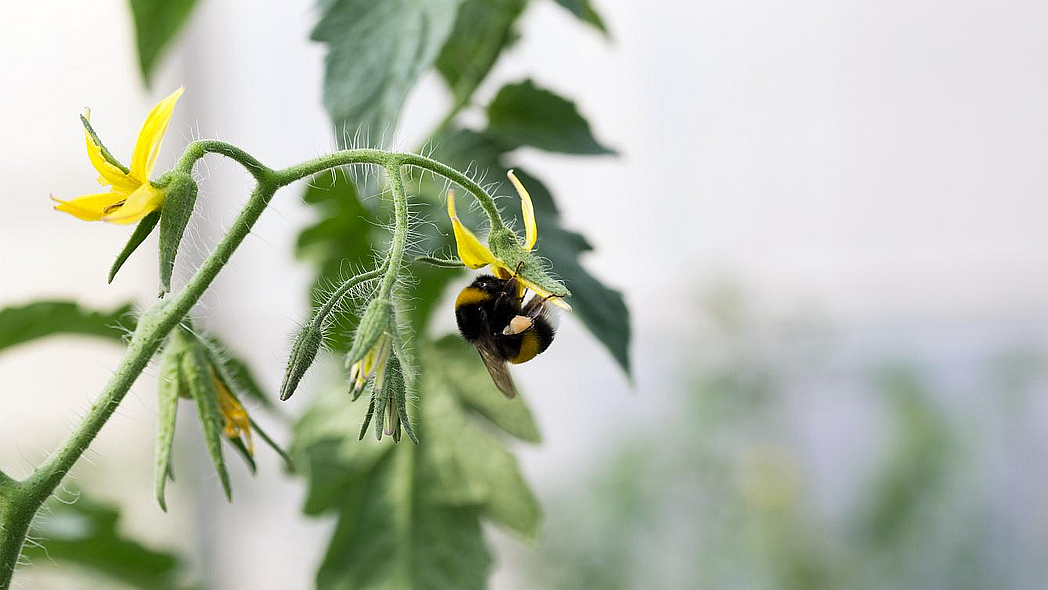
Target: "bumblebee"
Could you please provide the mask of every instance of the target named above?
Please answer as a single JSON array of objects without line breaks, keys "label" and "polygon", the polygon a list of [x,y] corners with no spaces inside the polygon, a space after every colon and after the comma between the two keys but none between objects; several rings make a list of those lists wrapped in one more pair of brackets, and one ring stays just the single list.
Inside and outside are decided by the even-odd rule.
[{"label": "bumblebee", "polygon": [[553,341],[555,330],[545,303],[550,298],[534,295],[525,305],[519,291],[516,277],[502,279],[489,275],[481,275],[459,293],[455,303],[456,318],[459,330],[464,339],[476,347],[491,377],[500,390],[509,398],[515,397],[517,392],[506,363],[518,364],[527,362],[546,350]]}]

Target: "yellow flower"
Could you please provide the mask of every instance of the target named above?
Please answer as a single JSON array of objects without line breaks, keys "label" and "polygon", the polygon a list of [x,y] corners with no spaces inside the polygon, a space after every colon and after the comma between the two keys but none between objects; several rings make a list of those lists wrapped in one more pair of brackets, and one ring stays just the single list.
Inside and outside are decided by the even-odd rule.
[{"label": "yellow flower", "polygon": [[231,392],[224,382],[212,367],[211,372],[217,398],[218,406],[224,421],[224,435],[231,440],[239,439],[243,435],[249,455],[253,456],[254,448],[249,416],[243,406]]},{"label": "yellow flower", "polygon": [[51,198],[58,203],[54,209],[69,213],[80,219],[88,221],[104,221],[120,224],[130,224],[140,220],[163,204],[165,192],[151,183],[149,177],[152,171],[176,103],[185,89],[181,87],[153,107],[143,124],[134,147],[130,170],[111,162],[104,155],[103,148],[85,126],[86,145],[89,159],[99,174],[98,183],[111,188],[108,192],[80,196],[67,201]]},{"label": "yellow flower", "polygon": [[[452,222],[459,257],[464,265],[472,269],[478,269],[490,265],[493,274],[499,278],[507,279],[515,275],[515,269],[498,257],[476,237],[474,233],[463,225],[457,216],[453,191],[449,191],[447,202],[447,210]],[[525,230],[524,251],[531,252],[537,241],[537,229],[534,208],[530,195],[511,169],[507,174],[521,198],[522,214]],[[559,294],[554,294],[547,288],[540,286],[523,275],[517,274],[517,279],[523,291],[525,287],[541,297],[549,298],[550,302],[568,311],[572,309]]]},{"label": "yellow flower", "polygon": [[392,336],[387,332],[383,332],[371,348],[362,359],[352,364],[350,371],[350,383],[355,394],[363,390],[369,378],[375,377],[375,389],[380,391],[389,359],[392,345]]}]

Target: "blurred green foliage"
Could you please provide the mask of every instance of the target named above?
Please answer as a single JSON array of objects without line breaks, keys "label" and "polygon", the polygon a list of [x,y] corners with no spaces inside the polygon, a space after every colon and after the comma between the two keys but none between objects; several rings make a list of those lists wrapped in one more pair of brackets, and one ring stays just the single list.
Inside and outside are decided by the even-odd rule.
[{"label": "blurred green foliage", "polygon": [[[1007,421],[996,425],[977,409],[964,409],[955,391],[932,385],[944,381],[938,372],[915,362],[876,362],[864,354],[846,378],[839,365],[828,366],[824,351],[837,345],[811,327],[775,328],[777,321],[756,320],[741,299],[719,298],[696,322],[702,337],[691,345],[705,353],[684,368],[679,380],[693,383],[672,397],[667,416],[653,418],[662,428],[618,437],[603,459],[587,466],[561,495],[545,502],[549,521],[538,549],[514,551],[522,575],[515,587],[553,589],[599,588],[604,589],[660,588],[776,590],[1040,588],[1036,581],[1048,579],[1048,564],[1037,558],[1048,538],[1040,500],[1046,488],[1040,481],[1019,505],[1001,505],[1002,496],[1019,499],[1013,490],[994,492],[1005,464],[1020,468],[1021,458],[992,450],[993,440],[1010,441],[1017,437],[1015,420],[1003,415],[993,399],[986,411]],[[994,375],[981,386],[987,391],[1010,391],[1032,403],[1038,383],[1030,366],[1045,366],[1023,355],[1021,363],[1009,357],[1004,372],[985,362],[977,371]],[[858,407],[855,424],[839,423],[820,435],[810,419],[822,413],[814,404],[833,402],[839,415],[843,398]],[[865,452],[843,454],[835,446],[857,438],[868,442]],[[819,391],[819,378],[829,379],[831,389]],[[863,451],[863,445],[843,447]]]},{"label": "blurred green foliage", "polygon": [[71,334],[98,337],[119,341],[131,333],[135,325],[130,305],[124,305],[107,312],[86,309],[74,302],[66,301],[38,301],[18,306],[12,306],[0,309],[0,351],[41,338],[59,334]]},{"label": "blurred green foliage", "polygon": [[131,11],[134,18],[137,46],[140,67],[143,78],[148,85],[160,56],[185,24],[197,0],[130,0]]},{"label": "blurred green foliage", "polygon": [[107,580],[106,588],[113,588],[112,583],[143,590],[190,590],[198,587],[185,584],[186,566],[175,554],[151,549],[119,532],[119,513],[116,506],[91,500],[76,493],[76,500],[66,502],[54,497],[46,504],[42,513],[34,522],[27,545],[23,551],[23,558],[38,566],[50,563],[74,566],[91,580]]}]

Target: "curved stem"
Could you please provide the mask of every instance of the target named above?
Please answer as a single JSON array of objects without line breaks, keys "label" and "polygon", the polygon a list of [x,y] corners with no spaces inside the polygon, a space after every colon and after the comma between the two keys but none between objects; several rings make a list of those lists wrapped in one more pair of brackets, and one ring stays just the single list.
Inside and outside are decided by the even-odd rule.
[{"label": "curved stem", "polygon": [[494,200],[481,186],[464,174],[438,161],[416,154],[401,154],[399,160],[400,164],[424,169],[444,177],[457,184],[470,193],[477,201],[488,217],[490,230],[502,229],[506,228]]},{"label": "curved stem", "polygon": [[357,275],[346,281],[335,290],[314,316],[312,323],[315,329],[322,329],[327,317],[338,303],[345,295],[349,290],[362,283],[380,278],[385,273],[388,263],[388,258],[377,268]]},{"label": "curved stem", "polygon": [[491,229],[506,228],[494,200],[481,186],[464,174],[440,162],[417,154],[395,153],[372,149],[341,150],[304,163],[274,172],[276,178],[281,185],[302,179],[325,170],[349,164],[369,164],[380,165],[389,170],[405,165],[423,169],[444,177],[462,187],[474,197],[488,216]]},{"label": "curved stem", "polygon": [[393,194],[394,206],[394,228],[390,248],[386,259],[388,267],[381,286],[379,296],[385,299],[389,298],[402,266],[408,231],[407,197],[399,165],[395,164],[387,166],[387,171]]},{"label": "curved stem", "polygon": [[186,315],[225,265],[269,203],[278,187],[260,183],[230,229],[179,295],[169,302],[159,304],[143,316],[133,336],[126,355],[98,400],[56,453],[50,456],[22,485],[41,501],[47,498],[94,438],[115,410],[139,375],[160,347],[164,338]]}]

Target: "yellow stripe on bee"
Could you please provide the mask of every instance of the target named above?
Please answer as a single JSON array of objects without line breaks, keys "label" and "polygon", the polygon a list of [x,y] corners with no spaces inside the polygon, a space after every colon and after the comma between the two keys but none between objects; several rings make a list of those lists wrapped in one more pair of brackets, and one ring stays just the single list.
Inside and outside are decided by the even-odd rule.
[{"label": "yellow stripe on bee", "polygon": [[466,305],[471,305],[483,303],[490,300],[493,296],[489,293],[480,289],[472,287],[465,287],[459,294],[456,300],[455,305],[456,308]]},{"label": "yellow stripe on bee", "polygon": [[520,364],[528,361],[532,359],[538,354],[539,346],[539,337],[533,329],[532,331],[523,332],[520,350],[518,354],[512,358],[508,359],[511,364]]}]

